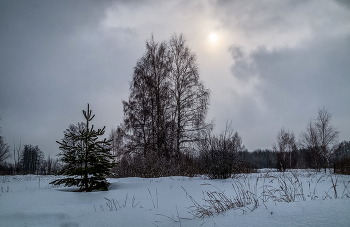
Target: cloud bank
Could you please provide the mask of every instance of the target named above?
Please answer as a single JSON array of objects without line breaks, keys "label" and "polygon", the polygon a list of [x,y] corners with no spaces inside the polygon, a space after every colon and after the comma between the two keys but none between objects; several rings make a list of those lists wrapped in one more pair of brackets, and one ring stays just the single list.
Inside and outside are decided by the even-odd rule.
[{"label": "cloud bank", "polygon": [[[46,154],[57,155],[58,147],[55,141],[63,138],[63,132],[70,124],[84,120],[81,111],[89,103],[96,115],[94,122],[96,127],[107,126],[107,133],[123,121],[122,101],[128,98],[129,83],[135,64],[145,51],[144,43],[153,34],[156,40],[166,40],[174,33],[184,33],[193,52],[197,54],[201,77],[212,92],[209,120],[215,118],[216,130],[220,131],[227,120],[232,120],[233,126],[242,136],[243,142],[249,150],[260,148],[271,148],[278,130],[282,127],[292,130],[298,135],[305,127],[309,119],[316,117],[318,108],[328,107],[333,116],[333,124],[340,130],[340,140],[350,140],[350,107],[347,103],[350,81],[350,6],[348,1],[335,1],[317,0],[276,2],[271,0],[255,1],[210,1],[56,1],[6,1],[0,1],[0,112],[2,133],[9,144],[17,143],[38,145]],[[210,42],[209,38],[212,33],[217,34],[217,42]]]}]

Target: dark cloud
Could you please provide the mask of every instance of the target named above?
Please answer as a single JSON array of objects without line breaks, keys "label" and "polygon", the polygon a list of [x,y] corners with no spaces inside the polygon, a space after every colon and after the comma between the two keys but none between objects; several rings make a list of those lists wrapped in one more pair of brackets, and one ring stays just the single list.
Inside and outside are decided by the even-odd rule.
[{"label": "dark cloud", "polygon": [[350,1],[346,0],[336,0],[337,2],[343,6],[348,7],[346,8],[350,9]]},{"label": "dark cloud", "polygon": [[[0,88],[0,114],[2,118],[3,132],[10,143],[13,138],[17,142],[37,144],[46,152],[57,153],[58,147],[54,141],[60,139],[65,128],[71,123],[75,123],[83,120],[81,110],[85,108],[88,101],[96,114],[95,122],[98,126],[109,125],[117,125],[121,119],[114,115],[121,110],[121,100],[115,100],[118,94],[126,94],[129,77],[136,60],[132,49],[125,51],[125,46],[117,40],[131,39],[136,35],[130,30],[117,28],[108,32],[101,30],[100,23],[105,17],[107,8],[112,4],[107,1],[100,2],[92,1],[61,1],[57,2],[41,1],[1,1],[0,24],[1,41],[0,68],[1,79]],[[113,123],[104,119],[110,119],[114,116]]]},{"label": "dark cloud", "polygon": [[307,99],[315,93],[318,98],[317,103],[321,104],[330,105],[334,102],[336,103],[342,100],[344,92],[350,92],[347,88],[347,85],[350,84],[350,78],[348,74],[350,67],[347,63],[350,58],[350,42],[349,37],[340,37],[335,39],[319,40],[306,43],[301,47],[290,49],[287,48],[273,51],[268,51],[265,49],[260,49],[250,55],[253,60],[260,77],[265,83],[261,88],[269,95],[266,101],[277,99],[286,100],[288,96],[291,99],[296,99],[308,103]]},{"label": "dark cloud", "polygon": [[247,53],[245,52],[243,47],[239,46],[232,46],[229,48],[229,52],[230,51],[235,64],[231,67],[231,71],[234,76],[241,80],[246,82],[250,79],[255,76],[256,72],[255,66],[254,65],[250,60]]}]

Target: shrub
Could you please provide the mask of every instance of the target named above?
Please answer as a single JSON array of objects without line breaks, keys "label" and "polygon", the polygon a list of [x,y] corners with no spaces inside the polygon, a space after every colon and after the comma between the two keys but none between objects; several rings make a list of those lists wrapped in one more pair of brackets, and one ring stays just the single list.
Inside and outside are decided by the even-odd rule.
[{"label": "shrub", "polygon": [[339,161],[334,163],[334,173],[350,175],[350,158],[345,158]]}]

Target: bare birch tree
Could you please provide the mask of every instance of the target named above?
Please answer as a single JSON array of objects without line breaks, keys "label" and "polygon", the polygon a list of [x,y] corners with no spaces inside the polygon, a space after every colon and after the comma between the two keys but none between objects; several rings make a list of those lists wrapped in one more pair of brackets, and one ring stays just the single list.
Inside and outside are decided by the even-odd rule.
[{"label": "bare birch tree", "polygon": [[176,128],[175,134],[176,140],[176,154],[179,155],[181,151],[187,149],[189,142],[193,142],[196,138],[198,131],[203,130],[209,125],[205,123],[205,118],[208,108],[210,95],[210,91],[204,87],[204,83],[200,81],[198,66],[196,62],[196,55],[190,51],[189,47],[187,46],[185,37],[181,34],[179,35],[174,35],[170,40],[169,46],[172,65],[171,71],[172,93],[174,107],[173,111],[174,111],[173,115]]},{"label": "bare birch tree", "polygon": [[331,119],[332,115],[328,111],[326,108],[318,109],[318,117],[314,120],[310,120],[307,126],[306,131],[301,134],[300,143],[303,147],[311,151],[314,158],[316,169],[321,169],[320,161],[320,157],[324,158],[323,159],[323,165],[325,169],[330,167],[330,160],[338,144],[338,140],[339,132],[331,123]]},{"label": "bare birch tree", "polygon": [[165,122],[169,119],[170,109],[170,102],[171,100],[169,91],[170,87],[169,74],[171,65],[166,43],[164,42],[159,43],[155,42],[152,35],[150,40],[146,42],[146,52],[142,58],[137,62],[130,87],[130,96],[128,102],[124,101],[124,122],[127,131],[131,133],[130,139],[136,151],[141,151],[145,155],[152,150],[160,155],[168,156],[168,146],[166,138],[167,128],[168,124]]},{"label": "bare birch tree", "polygon": [[319,139],[320,150],[324,160],[324,164],[325,172],[327,167],[330,168],[330,159],[338,145],[338,140],[339,132],[331,123],[331,115],[328,111],[327,109],[323,108],[324,109],[319,109],[318,114],[318,116],[316,120],[315,125]]},{"label": "bare birch tree", "polygon": [[299,141],[300,146],[305,149],[310,151],[312,155],[315,167],[319,171],[321,167],[320,162],[321,153],[320,148],[320,143],[317,131],[315,124],[313,120],[310,120],[308,124],[307,123],[306,131],[302,132]]},{"label": "bare birch tree", "polygon": [[273,146],[273,150],[276,152],[277,156],[277,166],[280,170],[284,171],[286,170],[288,161],[287,160],[287,154],[289,154],[289,168],[293,167],[292,166],[292,152],[297,150],[294,133],[289,131],[282,127],[280,131],[278,133],[276,137],[276,142]]}]

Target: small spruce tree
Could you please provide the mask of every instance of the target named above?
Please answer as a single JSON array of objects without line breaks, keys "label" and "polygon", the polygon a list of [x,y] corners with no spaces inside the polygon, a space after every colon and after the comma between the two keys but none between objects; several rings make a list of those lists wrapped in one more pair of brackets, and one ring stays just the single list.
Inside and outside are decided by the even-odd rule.
[{"label": "small spruce tree", "polygon": [[89,192],[95,189],[100,190],[108,190],[109,184],[106,179],[110,173],[110,169],[115,165],[113,161],[114,157],[110,151],[110,140],[98,140],[98,136],[102,136],[105,132],[105,125],[102,129],[94,130],[93,127],[89,128],[89,123],[94,117],[88,103],[88,111],[83,110],[83,114],[86,120],[86,127],[74,133],[73,132],[65,133],[65,138],[68,138],[72,141],[76,141],[73,143],[68,143],[63,138],[62,142],[56,141],[60,146],[60,151],[59,156],[61,156],[61,161],[65,163],[65,164],[62,170],[58,172],[58,175],[66,175],[67,177],[62,179],[58,179],[50,183],[55,185],[66,184],[63,186],[78,186],[80,191],[84,191]]}]

